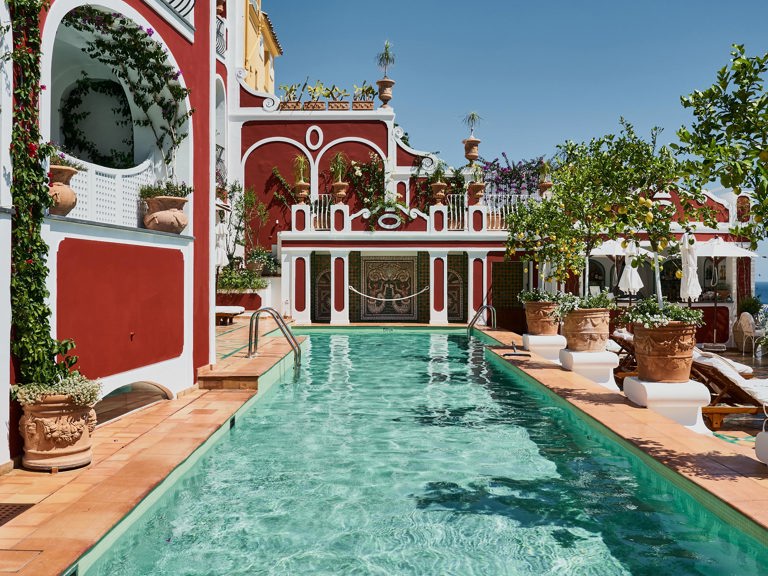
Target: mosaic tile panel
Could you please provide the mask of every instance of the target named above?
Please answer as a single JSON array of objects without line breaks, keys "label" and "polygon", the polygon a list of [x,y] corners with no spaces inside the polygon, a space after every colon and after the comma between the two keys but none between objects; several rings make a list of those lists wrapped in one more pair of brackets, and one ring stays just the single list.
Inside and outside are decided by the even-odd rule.
[{"label": "mosaic tile panel", "polygon": [[[417,276],[419,289],[430,284],[430,270],[429,266],[430,262],[428,252],[418,252],[417,257]],[[430,319],[430,290],[418,296],[417,300],[418,312],[418,323],[428,323]]]},{"label": "mosaic tile panel", "polygon": [[[358,291],[362,291],[361,282],[361,253],[358,251],[349,253],[349,280],[351,285]],[[361,322],[361,303],[362,297],[355,293],[350,291],[349,300],[349,306],[350,322]]]},{"label": "mosaic tile panel", "polygon": [[330,254],[320,254],[313,252],[311,256],[311,296],[312,300],[311,313],[311,318],[312,322],[327,323],[331,321],[331,289],[330,258]]},{"label": "mosaic tile panel", "polygon": [[361,320],[366,321],[390,321],[405,322],[418,320],[418,304],[412,298],[396,300],[418,292],[416,270],[417,258],[412,257],[368,256],[362,259],[362,292],[367,295],[389,300],[384,302],[363,297],[361,307]]},{"label": "mosaic tile panel", "polygon": [[517,298],[518,294],[523,290],[524,284],[523,264],[519,261],[505,261],[503,262],[494,262],[492,266],[492,302],[495,308],[522,308],[522,305]]},{"label": "mosaic tile panel", "polygon": [[448,255],[448,306],[447,310],[449,322],[460,323],[467,323],[468,274],[468,258],[466,253]]}]

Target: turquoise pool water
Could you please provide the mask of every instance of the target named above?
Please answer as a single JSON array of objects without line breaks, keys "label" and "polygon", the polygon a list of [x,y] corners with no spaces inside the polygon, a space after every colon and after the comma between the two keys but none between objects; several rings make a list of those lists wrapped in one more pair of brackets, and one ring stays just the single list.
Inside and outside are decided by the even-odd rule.
[{"label": "turquoise pool water", "polygon": [[494,575],[705,574],[765,574],[768,552],[758,543],[725,524],[692,497],[649,469],[637,458],[606,439],[528,380],[485,360],[481,342],[464,336],[414,331],[310,333],[299,377],[276,385],[237,420],[237,425],[87,571],[87,575],[250,575],[257,574]]}]

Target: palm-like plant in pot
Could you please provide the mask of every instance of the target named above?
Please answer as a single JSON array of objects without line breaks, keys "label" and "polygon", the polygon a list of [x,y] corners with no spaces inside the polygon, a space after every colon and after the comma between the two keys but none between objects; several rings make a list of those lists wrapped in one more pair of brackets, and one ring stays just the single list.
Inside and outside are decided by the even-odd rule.
[{"label": "palm-like plant in pot", "polygon": [[383,71],[384,77],[376,82],[379,89],[379,97],[382,102],[384,108],[389,107],[388,103],[392,97],[392,88],[396,82],[387,76],[388,68],[395,64],[395,56],[392,50],[392,44],[386,39],[382,52],[378,53],[376,57],[377,64]]},{"label": "palm-like plant in pot", "polygon": [[467,139],[463,140],[465,151],[465,158],[472,163],[479,158],[479,150],[478,150],[481,140],[474,136],[474,130],[476,126],[482,119],[476,111],[471,111],[464,117],[463,122],[470,130],[470,134]]},{"label": "palm-like plant in pot", "polygon": [[343,152],[337,152],[332,158],[330,164],[330,170],[333,180],[332,186],[335,202],[339,203],[343,202],[350,184],[342,179],[344,179],[347,173],[348,165],[348,160],[346,156]]},{"label": "palm-like plant in pot", "polygon": [[298,154],[294,157],[293,166],[294,170],[295,184],[294,188],[299,204],[305,204],[309,194],[310,184],[305,180],[308,163],[306,156],[302,154]]},{"label": "palm-like plant in pot", "polygon": [[441,160],[439,160],[437,165],[430,178],[431,181],[430,186],[436,205],[442,205],[446,195],[445,191],[448,186],[444,181],[446,174],[446,164]]},{"label": "palm-like plant in pot", "polygon": [[634,333],[634,345],[638,368],[638,376],[640,380],[666,382],[688,382],[690,374],[696,329],[703,324],[703,312],[651,297],[640,301],[626,311],[618,318],[618,323],[632,326]]}]

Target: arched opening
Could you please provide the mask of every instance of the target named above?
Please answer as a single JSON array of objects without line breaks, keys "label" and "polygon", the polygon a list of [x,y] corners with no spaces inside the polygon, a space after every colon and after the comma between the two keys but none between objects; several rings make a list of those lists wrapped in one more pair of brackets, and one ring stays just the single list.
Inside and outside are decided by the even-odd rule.
[{"label": "arched opening", "polygon": [[156,384],[150,382],[140,381],[116,389],[106,395],[96,404],[97,423],[102,424],[136,410],[150,405],[160,401],[171,399],[172,395],[168,390]]},{"label": "arched opening", "polygon": [[599,293],[607,287],[606,283],[608,279],[606,276],[605,268],[601,262],[590,257],[589,264],[589,293]]},{"label": "arched opening", "polygon": [[215,96],[216,100],[215,113],[215,133],[216,155],[216,181],[219,186],[227,184],[228,174],[226,156],[227,131],[226,104],[226,94],[223,82],[220,77],[216,77],[216,87]]}]

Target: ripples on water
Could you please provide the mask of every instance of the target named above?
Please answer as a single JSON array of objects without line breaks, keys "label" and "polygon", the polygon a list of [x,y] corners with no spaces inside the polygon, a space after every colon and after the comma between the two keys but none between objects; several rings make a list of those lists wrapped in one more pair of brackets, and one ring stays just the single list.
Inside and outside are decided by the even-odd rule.
[{"label": "ripples on water", "polygon": [[485,363],[481,343],[458,336],[408,332],[325,335],[312,335],[298,379],[277,387],[240,419],[229,437],[216,446],[149,515],[137,523],[89,575],[327,574],[588,575],[611,574],[758,574],[768,563],[767,552],[736,533],[630,456],[618,454],[613,446],[558,407],[550,406],[541,390]]}]

